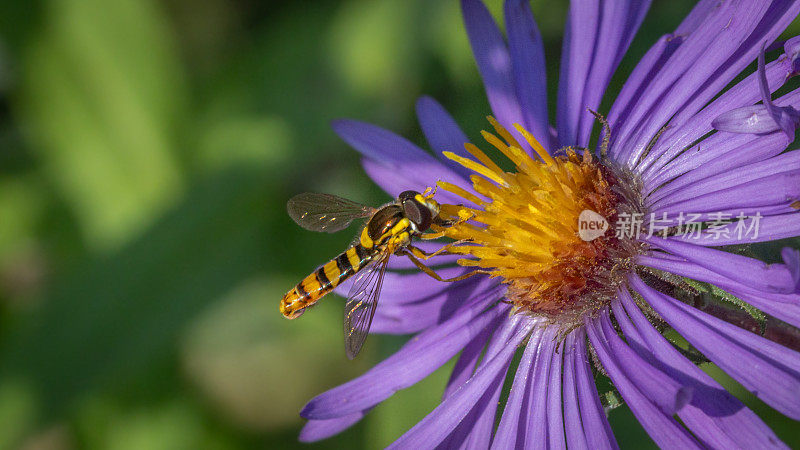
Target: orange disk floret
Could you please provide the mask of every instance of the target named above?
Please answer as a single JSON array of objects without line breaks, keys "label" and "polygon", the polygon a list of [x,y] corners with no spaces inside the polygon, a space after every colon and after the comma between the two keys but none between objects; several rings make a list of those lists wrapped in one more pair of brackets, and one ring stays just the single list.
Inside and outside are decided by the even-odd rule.
[{"label": "orange disk floret", "polygon": [[[578,320],[586,313],[596,311],[608,301],[621,283],[626,268],[632,267],[632,259],[638,252],[637,244],[631,240],[617,237],[612,225],[620,212],[640,211],[639,202],[628,193],[636,192],[627,176],[600,163],[588,150],[567,148],[558,156],[550,156],[532,135],[517,124],[517,129],[539,156],[540,161],[531,157],[505,128],[489,117],[499,136],[483,131],[484,138],[514,163],[517,172],[505,172],[476,146],[467,143],[466,148],[475,160],[447,153],[448,157],[477,173],[470,178],[477,196],[446,182],[440,182],[441,187],[476,205],[472,207],[442,205],[443,213],[464,218],[472,215],[472,221],[457,224],[447,230],[447,237],[470,242],[453,246],[451,252],[469,256],[459,260],[459,264],[488,270],[492,277],[500,277],[509,285],[507,297],[515,306],[516,311],[535,313],[559,319]],[[583,214],[598,218],[598,223],[605,222],[605,229],[592,239],[585,239],[579,232],[579,220]]]}]

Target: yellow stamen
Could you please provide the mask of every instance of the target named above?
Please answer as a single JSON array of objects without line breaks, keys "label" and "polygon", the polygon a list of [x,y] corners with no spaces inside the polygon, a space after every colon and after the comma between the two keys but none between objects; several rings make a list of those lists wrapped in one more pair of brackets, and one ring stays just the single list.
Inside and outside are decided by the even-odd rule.
[{"label": "yellow stamen", "polygon": [[477,205],[482,205],[485,203],[480,198],[460,187],[448,182],[440,181],[436,184],[443,189],[453,193]]},{"label": "yellow stamen", "polygon": [[443,155],[469,169],[474,171],[499,184],[505,184],[505,180],[497,173],[503,173],[500,171],[496,172],[474,161],[451,152],[445,151]]},{"label": "yellow stamen", "polygon": [[506,129],[492,116],[487,116],[487,118],[493,127],[500,136],[505,139],[509,146],[512,146],[520,148],[522,147],[518,141],[512,136],[510,132]]},{"label": "yellow stamen", "polygon": [[619,240],[609,228],[604,235],[592,240],[583,240],[579,233],[579,217],[584,210],[594,211],[611,223],[622,208],[627,211],[627,199],[619,193],[620,176],[608,178],[609,168],[603,166],[586,151],[580,154],[574,149],[566,149],[564,156],[552,157],[530,133],[519,125],[514,125],[542,160],[536,160],[524,151],[510,133],[493,118],[488,117],[497,134],[482,131],[485,140],[505,155],[517,168],[517,172],[505,172],[476,146],[468,143],[465,147],[477,161],[446,152],[445,156],[477,173],[470,177],[474,191],[489,199],[484,200],[460,187],[447,183],[437,183],[440,187],[477,205],[482,210],[442,204],[442,215],[471,219],[446,229],[447,237],[470,242],[453,245],[450,252],[474,257],[458,260],[461,265],[486,269],[494,277],[501,277],[509,287],[508,297],[515,305],[515,311],[545,314],[550,317],[569,317],[579,321],[582,313],[599,310],[599,299],[615,290],[621,281],[619,267],[631,260],[631,244]]},{"label": "yellow stamen", "polygon": [[523,135],[534,150],[542,159],[546,164],[550,165],[556,163],[553,159],[544,148],[532,134],[526,130],[519,124],[514,124],[515,128]]}]

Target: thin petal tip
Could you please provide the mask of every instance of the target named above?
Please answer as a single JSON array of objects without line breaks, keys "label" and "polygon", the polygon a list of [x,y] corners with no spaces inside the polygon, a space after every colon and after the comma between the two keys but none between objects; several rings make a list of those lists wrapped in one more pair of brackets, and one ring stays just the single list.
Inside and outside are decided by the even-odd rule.
[{"label": "thin petal tip", "polygon": [[790,272],[794,285],[794,293],[800,293],[800,250],[794,249],[786,246],[781,252],[782,257]]},{"label": "thin petal tip", "polygon": [[304,443],[310,443],[318,441],[325,438],[325,436],[319,436],[315,430],[309,428],[307,423],[301,430],[298,436],[298,441]]},{"label": "thin petal tip", "polygon": [[790,61],[790,70],[788,74],[787,73],[787,78],[800,74],[800,36],[796,36],[789,39],[784,43],[784,52],[788,57]]},{"label": "thin petal tip", "polygon": [[311,420],[317,419],[314,413],[315,408],[314,399],[313,399],[304,405],[299,414],[303,418]]},{"label": "thin petal tip", "polygon": [[438,102],[432,97],[428,95],[423,95],[419,97],[418,97],[416,102],[415,105],[417,109],[418,112],[420,108],[431,106],[434,105],[438,105]]},{"label": "thin petal tip", "polygon": [[359,123],[359,122],[352,119],[341,118],[337,119],[330,120],[330,127],[338,134],[345,132],[352,126]]},{"label": "thin petal tip", "polygon": [[685,406],[691,402],[694,392],[694,387],[684,386],[677,390],[677,394],[675,400],[675,412],[679,411]]}]

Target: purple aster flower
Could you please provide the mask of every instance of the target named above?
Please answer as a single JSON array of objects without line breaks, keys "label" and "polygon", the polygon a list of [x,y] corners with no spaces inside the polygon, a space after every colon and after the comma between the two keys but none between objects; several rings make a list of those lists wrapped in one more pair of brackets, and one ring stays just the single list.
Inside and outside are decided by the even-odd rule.
[{"label": "purple aster flower", "polygon": [[[506,37],[480,0],[461,0],[466,28],[495,120],[483,137],[517,167],[508,173],[468,140],[448,113],[430,97],[416,105],[420,123],[435,156],[384,129],[353,121],[336,121],[334,130],[364,156],[364,170],[390,195],[438,183],[444,213],[471,219],[447,231],[451,238],[472,240],[451,247],[456,256],[440,256],[442,276],[454,276],[476,269],[485,274],[448,285],[418,273],[387,273],[372,332],[415,335],[397,352],[359,377],[312,399],[300,414],[308,420],[300,440],[317,441],[346,429],[395,392],[416,383],[458,355],[440,404],[392,445],[398,448],[464,447],[473,448],[513,448],[536,445],[557,448],[611,448],[617,446],[594,381],[594,371],[606,375],[656,444],[667,448],[745,448],[786,447],[754,413],[697,366],[699,356],[706,357],[775,410],[800,420],[800,353],[730,321],[740,305],[756,317],[766,313],[796,332],[800,324],[800,253],[788,248],[782,252],[784,264],[768,264],[717,247],[775,240],[800,235],[800,151],[784,152],[795,136],[800,89],[772,100],[771,95],[799,70],[800,47],[796,38],[786,42],[781,55],[766,64],[763,54],[800,11],[799,0],[736,1],[701,0],[674,32],[659,39],[638,63],[614,101],[594,152],[588,151],[596,111],[613,74],[649,8],[650,1],[603,2],[576,0],[571,3],[563,46],[555,128],[548,123],[543,46],[527,0],[508,0],[505,4]],[[599,235],[583,240],[579,221],[587,218],[599,225]],[[708,309],[688,301],[700,297],[737,307]],[[619,233],[618,224],[640,217],[644,222],[630,234]],[[671,327],[689,343],[680,347],[662,336]],[[729,87],[736,76],[758,58],[758,70]],[[700,224],[692,230],[678,226],[689,214]],[[498,407],[505,383],[511,383],[508,400]],[[512,359],[520,352],[519,365],[509,374]],[[395,258],[394,269],[414,267]],[[671,224],[651,233],[662,220]]]}]

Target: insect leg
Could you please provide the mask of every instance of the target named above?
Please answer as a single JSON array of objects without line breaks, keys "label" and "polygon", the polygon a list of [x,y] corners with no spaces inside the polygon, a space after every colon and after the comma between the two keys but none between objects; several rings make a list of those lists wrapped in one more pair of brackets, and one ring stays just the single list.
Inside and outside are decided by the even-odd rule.
[{"label": "insect leg", "polygon": [[433,188],[427,186],[425,190],[422,194],[424,197],[429,198],[433,198],[435,195],[438,189],[438,182],[441,180],[437,180],[437,184],[434,185]]},{"label": "insect leg", "polygon": [[661,136],[666,130],[670,128],[670,125],[664,125],[648,143],[646,147],[639,158],[637,159],[636,164],[637,166],[646,157],[657,142]]},{"label": "insect leg", "polygon": [[453,282],[465,279],[477,274],[487,274],[491,272],[479,269],[472,271],[460,276],[446,279],[442,278],[432,269],[425,265],[409,252],[401,251],[397,255],[404,255],[408,257],[412,263],[426,274],[438,281],[445,282]]},{"label": "insect leg", "polygon": [[607,156],[608,149],[610,144],[611,132],[610,126],[606,118],[597,112],[587,108],[587,109],[602,125],[604,135],[603,138],[600,149],[601,156],[604,158]]},{"label": "insect leg", "polygon": [[419,235],[420,239],[425,240],[431,240],[440,238],[445,236],[446,232],[447,231],[439,231],[441,232],[431,233],[426,233]]},{"label": "insect leg", "polygon": [[414,256],[420,259],[426,260],[435,256],[442,254],[453,254],[449,252],[449,248],[455,245],[470,241],[467,239],[464,239],[450,243],[431,253],[426,252],[419,248],[412,245],[407,245],[405,249],[411,252]]},{"label": "insect leg", "polygon": [[444,221],[440,226],[446,229],[441,231],[432,233],[424,233],[419,235],[420,239],[427,240],[437,239],[445,236],[447,232],[447,228],[459,225],[473,219],[475,216],[474,212],[467,217],[462,218],[456,221]]}]

